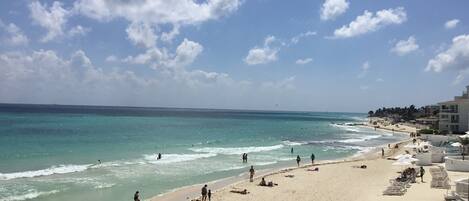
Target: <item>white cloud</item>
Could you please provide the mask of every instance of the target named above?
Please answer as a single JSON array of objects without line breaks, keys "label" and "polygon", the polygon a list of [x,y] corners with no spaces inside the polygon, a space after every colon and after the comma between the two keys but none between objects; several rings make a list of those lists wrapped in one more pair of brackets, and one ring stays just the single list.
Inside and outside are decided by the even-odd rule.
[{"label": "white cloud", "polygon": [[125,62],[137,64],[149,64],[151,68],[155,69],[160,68],[171,69],[184,67],[192,63],[203,50],[203,46],[196,42],[184,39],[181,43],[176,49],[175,53],[171,54],[164,48],[161,49],[156,47],[147,49],[145,53],[140,54],[136,56],[129,56],[121,61]]},{"label": "white cloud", "polygon": [[204,2],[200,2],[191,0],[181,0],[176,3],[172,1],[162,0],[121,1],[95,0],[80,0],[74,3],[74,11],[88,17],[102,21],[107,21],[118,18],[122,18],[132,23],[143,24],[156,27],[169,24],[174,26],[170,32],[163,33],[162,40],[169,41],[175,37],[179,32],[180,25],[196,25],[209,20],[213,20],[227,15],[237,10],[241,4],[241,0],[212,0]]},{"label": "white cloud", "polygon": [[157,37],[154,32],[152,27],[150,27],[150,25],[146,23],[139,23],[135,22],[130,24],[128,28],[126,30],[128,37],[129,40],[134,44],[138,46],[142,46],[148,48],[155,47],[156,43]]},{"label": "white cloud", "polygon": [[377,78],[376,81],[379,82],[384,82],[384,79],[380,78]]},{"label": "white cloud", "polygon": [[274,36],[269,36],[265,38],[263,47],[257,47],[257,46],[249,50],[248,54],[245,58],[244,61],[249,65],[266,64],[277,60],[277,54],[279,50],[279,48],[271,47],[271,44],[277,40]]},{"label": "white cloud", "polygon": [[301,33],[295,36],[290,39],[290,43],[295,44],[296,44],[303,38],[316,35],[317,33],[318,32],[308,31],[307,32]]},{"label": "white cloud", "polygon": [[114,55],[110,55],[106,57],[105,61],[108,62],[117,62],[118,60],[118,58]]},{"label": "white cloud", "polygon": [[369,62],[367,61],[363,63],[361,67],[361,71],[358,75],[358,76],[356,77],[361,78],[365,77],[368,73],[370,66]]},{"label": "white cloud", "polygon": [[459,19],[453,19],[448,21],[447,21],[444,26],[445,26],[446,29],[452,29],[456,27],[460,21]]},{"label": "white cloud", "polygon": [[2,30],[7,33],[5,34],[8,35],[4,38],[2,39],[4,40],[6,44],[14,46],[21,45],[27,45],[29,41],[28,37],[25,35],[24,34],[22,30],[13,23],[8,23],[10,24],[6,25],[0,19],[0,30]]},{"label": "white cloud", "polygon": [[334,38],[346,38],[353,37],[371,32],[376,31],[385,26],[393,24],[401,24],[407,20],[407,15],[403,7],[399,7],[395,9],[385,9],[378,11],[374,14],[366,10],[363,15],[357,16],[357,18],[348,25],[345,25],[338,29],[334,30]]},{"label": "white cloud", "polygon": [[391,50],[391,52],[393,52],[400,56],[403,56],[419,49],[419,45],[417,44],[416,43],[416,39],[413,37],[415,36],[411,36],[406,40],[402,40],[398,41],[395,45]]},{"label": "white cloud", "polygon": [[347,0],[325,0],[321,8],[321,11],[320,16],[321,20],[330,20],[334,19],[339,16],[346,12],[346,11],[349,7],[349,3],[350,4]]},{"label": "white cloud", "polygon": [[425,70],[428,71],[441,72],[445,70],[450,70],[450,69],[458,71],[459,73],[455,81],[457,83],[464,79],[469,72],[469,35],[460,35],[453,38],[451,46],[449,48],[435,56],[434,58],[430,59],[427,65]]},{"label": "white cloud", "polygon": [[296,62],[294,63],[301,65],[303,65],[311,62],[314,60],[311,58],[303,58],[305,59],[300,59],[296,60]]},{"label": "white cloud", "polygon": [[68,31],[68,36],[71,37],[80,36],[84,36],[89,32],[91,31],[91,28],[83,27],[80,25],[78,25],[72,28]]},{"label": "white cloud", "polygon": [[47,29],[47,34],[40,41],[46,42],[55,39],[55,38],[64,34],[64,30],[67,20],[70,14],[70,11],[63,8],[62,6],[63,4],[57,1],[54,1],[51,6],[47,9],[47,4],[43,5],[38,1],[32,1],[29,5],[32,20],[40,26]]},{"label": "white cloud", "polygon": [[[144,106],[177,107],[244,108],[272,108],[276,104],[281,104],[285,107],[292,106],[291,99],[296,90],[294,84],[295,77],[289,77],[281,80],[258,83],[233,80],[227,73],[212,72],[201,70],[187,70],[183,68],[178,68],[168,73],[162,72],[155,77],[145,74],[139,75],[129,70],[112,69],[96,67],[83,51],[79,50],[75,52],[68,58],[61,58],[56,52],[48,50],[40,50],[29,53],[15,52],[0,53],[0,95],[0,102],[62,104],[76,104]],[[195,45],[187,42],[182,47],[186,53],[188,45],[194,49]]]}]

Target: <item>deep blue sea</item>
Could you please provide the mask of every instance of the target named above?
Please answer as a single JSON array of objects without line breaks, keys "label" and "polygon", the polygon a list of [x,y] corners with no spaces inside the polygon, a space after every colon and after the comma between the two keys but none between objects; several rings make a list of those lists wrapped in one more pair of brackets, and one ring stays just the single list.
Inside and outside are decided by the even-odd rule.
[{"label": "deep blue sea", "polygon": [[[366,114],[352,113],[291,112],[155,108],[83,106],[32,105],[0,104],[0,201],[27,200],[79,201],[88,200],[110,201],[131,200],[134,192],[139,189],[144,199],[180,187],[219,179],[246,172],[249,166],[253,165],[258,169],[265,169],[295,163],[294,159],[298,154],[307,162],[312,152],[316,155],[317,160],[337,159],[353,155],[379,145],[400,140],[403,136],[355,126],[337,125],[344,123],[365,121]],[[241,163],[241,153],[248,153],[249,163]],[[162,153],[162,160],[157,160],[157,153]],[[293,146],[295,154],[289,153]]]}]

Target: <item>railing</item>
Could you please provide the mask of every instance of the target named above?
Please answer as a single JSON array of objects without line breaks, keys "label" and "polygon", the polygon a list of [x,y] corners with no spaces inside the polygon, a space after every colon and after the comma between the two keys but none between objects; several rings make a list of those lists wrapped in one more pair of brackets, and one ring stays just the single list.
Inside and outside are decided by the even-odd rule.
[{"label": "railing", "polygon": [[456,109],[441,109],[440,112],[447,113],[458,113],[458,110]]}]

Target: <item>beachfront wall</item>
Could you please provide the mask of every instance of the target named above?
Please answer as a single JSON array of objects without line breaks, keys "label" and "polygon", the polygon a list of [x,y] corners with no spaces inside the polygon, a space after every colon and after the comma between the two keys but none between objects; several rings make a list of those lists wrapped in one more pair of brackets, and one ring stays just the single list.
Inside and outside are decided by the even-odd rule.
[{"label": "beachfront wall", "polygon": [[416,160],[416,165],[420,166],[424,166],[431,165],[432,163],[432,153],[430,152],[426,152],[428,153],[417,153],[415,157],[415,158],[419,160],[417,162]]},{"label": "beachfront wall", "polygon": [[450,157],[446,157],[445,160],[445,166],[448,171],[454,171],[469,172],[469,161],[467,156],[464,161],[463,159],[462,161],[462,156],[452,156]]},{"label": "beachfront wall", "polygon": [[435,146],[438,146],[444,143],[445,142],[449,141],[453,141],[458,140],[457,136],[446,135],[442,135],[426,134],[421,134],[421,139],[423,139],[427,141],[430,141],[431,144]]}]

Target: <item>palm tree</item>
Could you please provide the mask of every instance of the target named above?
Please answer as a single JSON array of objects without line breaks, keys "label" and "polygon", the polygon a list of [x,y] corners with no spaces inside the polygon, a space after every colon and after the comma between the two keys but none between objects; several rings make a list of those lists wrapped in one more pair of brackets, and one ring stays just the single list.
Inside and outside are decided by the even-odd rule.
[{"label": "palm tree", "polygon": [[374,113],[374,112],[370,110],[368,113],[368,117],[370,118],[369,121],[370,124],[372,121],[372,117]]}]

